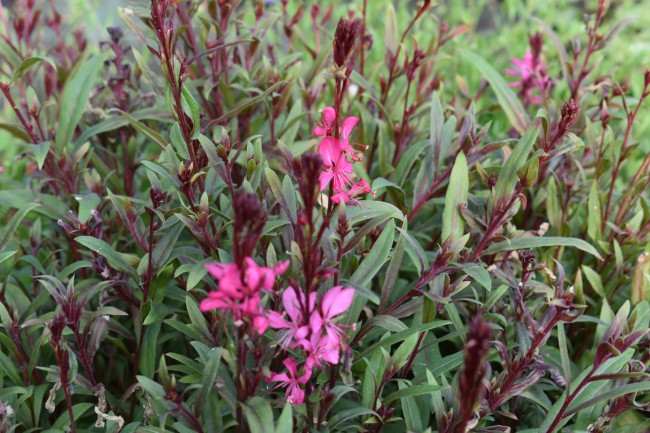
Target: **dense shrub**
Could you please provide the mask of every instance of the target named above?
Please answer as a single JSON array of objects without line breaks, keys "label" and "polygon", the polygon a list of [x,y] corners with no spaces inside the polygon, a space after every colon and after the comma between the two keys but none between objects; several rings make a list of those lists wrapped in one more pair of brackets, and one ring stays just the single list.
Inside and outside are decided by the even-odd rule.
[{"label": "dense shrub", "polygon": [[79,1],[15,0],[0,8],[0,86],[3,96],[0,153],[0,432],[337,432],[470,432],[647,431],[650,300],[650,167],[645,100],[650,94],[650,73],[639,58],[650,55],[647,12],[636,22],[624,16],[645,11],[644,2],[595,0],[586,2],[404,1],[313,2],[216,0],[139,0],[118,9],[119,23]]}]

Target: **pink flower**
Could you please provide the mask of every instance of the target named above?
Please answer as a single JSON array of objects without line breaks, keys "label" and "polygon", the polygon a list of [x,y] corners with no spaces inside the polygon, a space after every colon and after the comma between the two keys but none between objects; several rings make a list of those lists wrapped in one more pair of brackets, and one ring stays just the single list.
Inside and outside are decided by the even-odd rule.
[{"label": "pink flower", "polygon": [[334,108],[330,106],[325,108],[322,112],[322,121],[318,123],[314,129],[314,136],[325,136],[332,132],[334,125],[336,114]]},{"label": "pink flower", "polygon": [[323,297],[320,304],[320,309],[315,310],[310,317],[310,325],[313,333],[317,333],[324,330],[332,343],[338,347],[343,331],[339,325],[332,320],[347,310],[352,303],[354,296],[354,289],[350,288],[344,288],[341,286],[336,286],[329,290]]},{"label": "pink flower", "polygon": [[304,292],[300,291],[300,298],[297,297],[296,291],[293,287],[289,287],[284,292],[282,298],[284,309],[288,315],[290,320],[286,320],[283,315],[275,311],[269,311],[268,316],[269,322],[269,326],[274,329],[281,329],[286,330],[280,339],[281,346],[285,348],[291,345],[295,346],[301,343],[307,337],[309,330],[308,326],[304,325],[303,308],[306,307],[310,313],[314,310],[316,297],[316,292],[309,295],[309,305],[305,305],[305,296]]},{"label": "pink flower", "polygon": [[268,268],[256,265],[258,264],[251,258],[246,258],[245,284],[249,287],[259,290],[263,290],[267,291],[272,289],[275,281],[276,277],[284,273],[288,269],[289,261],[280,262],[275,268]]},{"label": "pink flower", "polygon": [[[323,163],[324,167],[320,177],[320,191],[325,190],[331,182],[334,193],[331,198],[335,203],[346,202],[351,202],[354,197],[371,191],[367,182],[362,180],[354,184],[354,176],[353,163],[360,160],[362,151],[354,148],[349,140],[353,129],[359,121],[359,117],[348,117],[342,123],[340,130],[339,138],[329,135],[334,128],[335,117],[336,113],[332,107],[327,107],[323,112],[323,121],[314,129],[314,134],[318,136],[324,136],[319,145],[318,151]],[[365,150],[367,146],[357,145]]]},{"label": "pink flower", "polygon": [[350,189],[346,191],[338,193],[332,196],[332,201],[338,204],[342,201],[347,203],[352,202],[355,196],[372,192],[374,198],[375,193],[371,191],[370,185],[366,181],[362,179],[350,187]]},{"label": "pink flower", "polygon": [[[512,62],[515,68],[506,70],[506,73],[511,76],[520,78],[520,80],[508,84],[511,87],[516,87],[520,88],[520,92],[526,104],[539,104],[541,100],[540,94],[543,95],[547,93],[552,84],[550,77],[548,77],[546,66],[542,58],[531,51],[527,51],[522,59],[513,58]],[[534,96],[533,92],[540,92]]]},{"label": "pink flower", "polygon": [[4,171],[4,167],[2,166],[0,166],[0,173]]},{"label": "pink flower", "polygon": [[338,364],[340,359],[340,340],[335,341],[331,340],[328,335],[324,335],[320,330],[317,332],[312,332],[312,337],[308,340],[303,340],[301,345],[307,353],[306,366],[310,370],[314,366],[323,367],[323,361],[333,365]]},{"label": "pink flower", "polygon": [[295,405],[301,405],[304,401],[305,391],[299,386],[308,382],[311,375],[311,371],[309,368],[305,368],[303,376],[299,376],[297,363],[293,358],[288,358],[283,361],[288,373],[279,373],[281,374],[272,373],[266,382],[281,382],[275,387],[277,388],[286,386],[287,390],[286,394],[288,403]]},{"label": "pink flower", "polygon": [[341,128],[340,141],[339,139],[341,151],[345,152],[351,156],[353,161],[357,161],[361,159],[360,154],[361,152],[356,150],[350,145],[349,140],[352,130],[359,120],[359,117],[347,117],[343,122]]},{"label": "pink flower", "polygon": [[351,182],[351,177],[353,173],[352,165],[348,160],[346,154],[341,148],[339,140],[332,137],[324,137],[320,143],[318,151],[323,161],[324,169],[320,176],[320,185],[321,191],[326,189],[330,182],[332,182],[334,191],[338,193],[345,191],[347,187]]},{"label": "pink flower", "polygon": [[218,290],[210,292],[207,298],[203,299],[200,304],[201,311],[208,311],[218,309],[231,311],[234,321],[240,321],[247,317],[260,335],[268,328],[269,320],[260,306],[261,300],[260,291],[272,289],[276,277],[287,270],[289,262],[285,261],[272,268],[259,266],[251,257],[245,259],[245,267],[242,271],[236,263],[226,264],[218,263],[206,265],[207,272],[219,281]]}]

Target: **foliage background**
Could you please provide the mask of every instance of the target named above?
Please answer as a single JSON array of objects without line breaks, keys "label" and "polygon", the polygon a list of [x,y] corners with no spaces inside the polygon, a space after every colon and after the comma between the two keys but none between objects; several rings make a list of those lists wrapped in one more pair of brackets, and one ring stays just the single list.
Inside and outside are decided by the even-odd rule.
[{"label": "foliage background", "polygon": [[[471,95],[480,87],[484,74],[459,53],[462,48],[481,54],[500,74],[511,65],[511,57],[521,58],[528,47],[528,34],[539,29],[534,16],[553,28],[567,46],[573,37],[584,37],[583,13],[595,9],[595,2],[551,0],[547,1],[488,0],[464,1],[449,0],[434,7],[435,15],[442,18],[453,27],[466,25],[471,29],[446,45],[438,59],[436,69],[444,79],[441,93],[447,101],[454,95]],[[608,47],[595,56],[597,66],[593,75],[608,74],[621,83],[629,83],[628,101],[632,106],[639,99],[643,84],[642,71],[650,58],[650,18],[648,1],[613,0],[603,28],[608,29],[615,23],[630,17],[635,18]],[[159,360],[162,353],[169,353],[182,346],[184,352],[168,367],[180,378],[179,382],[193,391],[199,388],[202,380],[201,373],[210,358],[206,353],[197,361],[180,357],[197,357],[180,330],[190,320],[198,329],[206,325],[200,317],[192,316],[196,309],[186,310],[183,294],[172,282],[169,303],[158,303],[149,311],[151,323],[162,326],[161,337],[143,352],[147,358],[139,372],[148,379],[162,382]],[[99,42],[108,39],[105,27],[115,25],[122,26],[116,7],[147,8],[148,2],[60,0],[56,3],[71,28],[84,27],[91,51],[99,52]],[[29,169],[30,158],[18,158],[25,150],[23,143],[7,132],[0,130],[0,163],[5,169],[0,176],[0,215],[4,224],[25,199],[25,191],[32,186]],[[382,1],[368,1],[369,31],[374,37],[374,47],[368,53],[366,78],[376,86],[379,74],[385,74],[384,32],[386,9],[389,3],[394,5],[400,33],[412,17],[416,2],[406,1]],[[441,196],[433,199],[409,229],[414,238],[424,246],[427,258],[433,261],[438,251],[440,227],[445,198]],[[650,149],[650,143],[646,138],[650,132],[650,118],[647,106],[642,108],[632,131],[632,141],[640,143],[637,149],[627,160],[615,185],[618,197],[622,194]],[[650,250],[648,245],[641,242],[625,249],[625,271],[617,272],[616,284],[624,286],[611,300],[611,317],[603,315],[602,300],[593,298],[591,316],[612,321],[614,313],[630,298],[630,276],[639,253]],[[479,100],[475,108],[478,127],[491,121],[490,137],[496,140],[514,135],[509,120],[497,106],[492,91],[487,89],[487,96]],[[113,390],[123,390],[129,387],[129,379],[120,379],[121,372],[128,369],[127,363],[119,360],[112,363],[120,354],[128,351],[118,337],[110,335],[106,341],[105,361],[100,365],[105,377],[114,379]],[[443,372],[454,378],[460,369],[463,339],[460,333],[444,342],[439,350],[424,354],[433,358],[419,359],[414,368],[439,365],[443,355],[456,354],[453,367]],[[28,288],[34,265],[29,257],[16,261],[6,261],[0,264],[0,277],[11,286],[10,274]],[[536,230],[538,222],[546,216],[544,198],[547,185],[539,189],[533,207],[536,218],[527,219],[520,213],[513,221],[519,230]],[[615,431],[641,432],[649,429],[650,425],[641,412],[629,410],[616,419]],[[578,209],[566,228],[551,227],[551,234],[587,238],[586,211]],[[406,45],[429,40],[439,27],[434,18],[418,21]],[[278,30],[267,33],[264,42],[286,55],[302,51],[299,42],[290,48],[286,48],[286,39]],[[416,141],[428,139],[429,130],[429,103],[422,106],[415,117]],[[576,284],[578,270],[585,262],[584,254],[567,253],[563,261],[569,280]],[[300,125],[295,143],[287,143],[292,150],[304,150],[316,144],[308,126]],[[315,43],[313,29],[309,20],[302,20],[295,26],[296,40],[304,40],[309,47]],[[419,276],[413,261],[406,261],[397,287],[402,291]],[[554,91],[547,112],[557,115],[569,92],[561,83]],[[336,2],[333,11],[334,21],[352,11],[360,14],[361,2]],[[550,75],[560,76],[557,54],[552,44],[547,39],[545,53]],[[92,412],[93,403],[83,402],[78,405],[80,423],[90,429],[96,417]],[[595,347],[591,347],[571,367],[575,375],[590,364]],[[258,113],[253,132],[268,137],[270,128],[263,115]],[[139,171],[141,201],[136,203],[141,206],[148,197],[145,170]],[[467,318],[463,309],[463,319],[441,315],[446,319],[455,319],[454,327],[445,328],[445,332],[461,331]],[[57,231],[53,217],[43,218],[43,230],[46,237]],[[351,99],[349,112],[369,115],[362,101]],[[334,27],[331,23],[320,35],[323,46],[328,46],[333,37]],[[392,427],[388,424],[385,431],[403,431],[406,427],[416,430],[417,424],[406,425],[398,418]],[[307,10],[310,5],[321,2],[290,2],[287,7],[289,17],[302,5]],[[146,397],[138,395],[137,410],[131,401],[131,413],[136,410],[136,418],[145,416],[140,406],[148,402]],[[30,230],[27,225],[20,228],[14,242],[19,244],[29,238]],[[53,426],[60,429],[68,422],[67,413],[58,411]],[[168,422],[179,433],[188,432],[187,421],[173,421]],[[243,21],[250,24],[254,22],[254,9],[244,6]],[[303,74],[315,65],[312,59],[305,55],[299,71]],[[533,427],[544,418],[543,412],[536,411],[526,421]],[[162,288],[173,278],[168,268],[156,282]],[[345,262],[351,274],[362,259],[360,254]],[[155,148],[147,143],[141,159],[154,159]],[[385,267],[370,286],[377,292],[382,286]],[[137,39],[124,26],[126,44],[138,45]],[[2,120],[15,120],[8,105],[2,106]],[[16,297],[20,309],[29,309],[29,296]],[[350,419],[341,420],[340,430],[360,426]],[[503,164],[499,158],[488,159],[486,168],[495,169]],[[599,100],[595,95],[581,102],[583,107],[595,106]],[[405,412],[409,401],[404,399],[402,417],[416,419],[419,415]],[[470,193],[480,198],[487,198],[487,190],[480,187]],[[47,257],[38,256],[43,267],[54,274]],[[588,190],[584,191],[575,208],[586,205]],[[273,169],[280,171],[277,159],[265,155]],[[89,391],[80,387],[76,390],[90,401],[94,401]],[[614,281],[601,281],[607,293],[616,285]],[[330,103],[328,97],[321,97],[315,108],[321,108]],[[549,262],[555,250],[543,250],[542,257]],[[559,359],[559,348],[552,347],[548,350],[552,358]],[[373,140],[368,128],[361,133],[366,142]],[[50,320],[55,308],[51,308],[39,319]],[[256,156],[261,151],[257,144],[246,151]],[[393,97],[398,102],[404,97],[399,86]],[[472,172],[472,186],[480,185],[479,176]],[[340,411],[357,409],[350,403],[344,403]],[[154,407],[164,413],[164,403],[156,400]],[[162,122],[161,130],[166,138],[169,123]],[[79,285],[84,291],[91,284],[77,279]],[[109,421],[106,431],[116,431],[116,424]],[[42,388],[40,400],[46,399],[49,388]],[[327,64],[316,66],[317,74],[325,71]],[[173,325],[161,324],[162,318],[176,321]],[[148,383],[153,396],[158,389],[156,384]],[[354,373],[361,377],[365,369],[358,366]],[[218,202],[220,208],[228,208],[228,200]],[[117,334],[133,332],[125,325]],[[406,179],[404,184],[413,189],[413,180]],[[619,122],[624,118],[620,111],[614,114]],[[44,304],[52,302],[44,296],[38,299]],[[71,209],[81,213],[81,208],[71,204]],[[545,390],[550,387],[548,380],[540,387]],[[585,288],[595,284],[590,280],[584,282]],[[19,416],[28,417],[24,406]],[[112,403],[119,399],[120,395],[112,395]],[[54,269],[60,273],[65,262]],[[188,243],[189,236],[181,236],[181,240]],[[599,262],[593,261],[586,264],[596,267]],[[130,245],[122,239],[118,246]],[[371,337],[377,339],[381,337],[376,331]],[[490,360],[497,361],[496,354],[492,353]],[[224,420],[211,420],[213,426]],[[300,99],[293,93],[292,102]],[[620,133],[621,126],[617,123],[616,132]],[[603,335],[602,325],[596,333]],[[60,392],[57,404],[61,404],[62,396]],[[572,324],[579,330],[583,324]],[[529,115],[533,116],[536,110],[530,109]],[[55,240],[49,251],[57,247]],[[365,255],[368,249],[359,248]],[[638,205],[635,211],[643,213]],[[415,371],[423,375],[425,370]],[[403,385],[395,386],[394,392]],[[55,364],[51,362],[42,368]]]}]

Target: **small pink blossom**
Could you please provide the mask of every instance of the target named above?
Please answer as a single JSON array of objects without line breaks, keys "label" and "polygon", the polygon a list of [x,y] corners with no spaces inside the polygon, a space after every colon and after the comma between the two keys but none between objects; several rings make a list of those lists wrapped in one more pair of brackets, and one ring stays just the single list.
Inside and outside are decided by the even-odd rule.
[{"label": "small pink blossom", "polygon": [[231,311],[234,321],[240,321],[244,318],[248,318],[256,330],[261,334],[268,328],[269,320],[260,305],[261,301],[260,292],[263,290],[267,291],[272,289],[277,276],[283,273],[287,270],[289,262],[285,261],[272,268],[259,266],[252,258],[246,258],[244,263],[245,267],[242,271],[236,263],[226,264],[219,263],[206,265],[207,272],[218,280],[218,289],[208,293],[208,297],[202,300],[200,304],[201,311],[208,311],[218,309]]},{"label": "small pink blossom", "polygon": [[539,104],[541,101],[541,95],[546,95],[552,84],[550,77],[548,77],[546,66],[542,58],[534,55],[532,51],[527,51],[522,59],[513,58],[512,61],[514,68],[505,70],[509,76],[521,78],[517,81],[509,83],[510,87],[518,87],[526,104]]},{"label": "small pink blossom", "polygon": [[300,386],[308,382],[311,375],[311,370],[305,366],[304,373],[303,375],[299,375],[297,362],[291,358],[286,358],[283,363],[287,369],[287,373],[272,373],[266,382],[280,382],[275,388],[287,387],[287,402],[293,405],[299,405],[304,402],[305,392]]},{"label": "small pink blossom", "polygon": [[357,182],[351,186],[349,190],[345,190],[344,192],[340,192],[332,196],[332,201],[338,204],[342,201],[348,203],[353,201],[355,196],[372,192],[373,198],[376,193],[371,191],[370,185],[363,179]]},{"label": "small pink blossom", "polygon": [[305,294],[301,290],[299,293],[300,299],[293,287],[289,287],[283,293],[282,300],[284,309],[290,320],[286,320],[283,315],[275,311],[269,311],[268,316],[269,322],[269,326],[274,329],[287,330],[282,335],[280,339],[281,346],[285,348],[290,345],[295,346],[301,343],[307,336],[310,328],[304,324],[303,308],[306,307],[310,313],[315,309],[316,293],[311,293],[309,297],[309,305],[305,305]]},{"label": "small pink blossom", "polygon": [[347,187],[352,181],[353,170],[352,165],[348,160],[345,152],[341,149],[339,140],[332,137],[324,137],[319,146],[319,153],[323,161],[324,169],[320,176],[320,185],[321,191],[327,188],[331,181],[333,188],[336,193],[346,191]]},{"label": "small pink blossom", "polygon": [[324,330],[332,343],[338,347],[343,331],[339,325],[333,321],[337,316],[344,312],[351,306],[354,296],[354,289],[350,288],[344,288],[341,286],[336,286],[329,290],[323,297],[320,304],[320,308],[314,311],[310,317],[310,325],[313,333],[317,333]]},{"label": "small pink blossom", "polygon": [[332,132],[334,125],[336,114],[334,108],[330,106],[325,108],[322,112],[322,121],[318,123],[314,129],[314,136],[325,136]]},{"label": "small pink blossom", "polygon": [[309,340],[303,340],[301,345],[307,354],[306,367],[310,369],[316,366],[321,368],[324,366],[323,362],[326,362],[332,365],[338,364],[340,359],[340,341],[334,341],[326,334],[324,335],[320,330],[317,332],[313,332]]},{"label": "small pink blossom", "polygon": [[[319,145],[318,152],[323,162],[324,167],[320,177],[320,191],[324,190],[331,184],[334,193],[331,198],[334,203],[347,202],[352,202],[354,197],[372,191],[365,179],[354,183],[354,175],[353,164],[361,159],[362,150],[355,149],[349,140],[353,129],[359,121],[359,117],[348,117],[342,123],[340,130],[339,138],[329,135],[334,128],[333,124],[336,113],[332,107],[327,107],[323,112],[323,120],[313,132],[318,136],[324,136]],[[355,145],[365,150],[367,146]]]},{"label": "small pink blossom", "polygon": [[356,144],[361,149],[355,149],[351,144],[349,140],[353,129],[359,121],[359,117],[347,117],[343,122],[341,127],[341,131],[339,143],[341,151],[344,152],[351,157],[353,163],[362,159],[362,152],[367,149],[367,146]]}]

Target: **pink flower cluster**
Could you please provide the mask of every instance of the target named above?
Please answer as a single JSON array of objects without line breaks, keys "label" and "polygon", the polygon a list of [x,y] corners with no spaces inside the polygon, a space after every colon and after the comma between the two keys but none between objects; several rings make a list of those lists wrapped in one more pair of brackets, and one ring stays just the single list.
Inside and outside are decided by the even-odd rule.
[{"label": "pink flower cluster", "polygon": [[333,107],[326,107],[322,112],[322,120],[314,129],[314,135],[323,137],[319,145],[318,151],[324,163],[324,169],[320,177],[320,188],[323,192],[331,182],[334,193],[332,200],[336,203],[342,201],[347,202],[357,195],[367,193],[371,191],[369,184],[364,180],[354,181],[353,163],[361,159],[361,151],[354,148],[349,141],[352,130],[358,121],[359,117],[349,117],[344,120],[338,132],[338,139],[334,134],[336,113]]},{"label": "pink flower cluster", "polygon": [[285,261],[272,268],[259,266],[252,258],[247,257],[242,268],[235,263],[227,264],[218,263],[206,265],[208,272],[218,280],[218,289],[209,293],[207,298],[203,299],[200,304],[201,311],[208,311],[217,309],[230,311],[236,324],[249,323],[262,335],[269,327],[278,330],[279,342],[283,349],[291,348],[303,351],[305,360],[300,374],[298,362],[292,358],[287,358],[284,362],[287,373],[274,373],[266,380],[278,383],[277,387],[287,387],[287,402],[298,405],[303,403],[305,390],[300,386],[308,382],[315,368],[323,368],[326,364],[335,365],[339,363],[342,340],[344,336],[344,325],[337,323],[336,318],[350,307],[354,296],[354,289],[337,286],[326,292],[317,303],[317,293],[312,293],[307,297],[303,291],[290,287],[283,292],[282,299],[283,313],[271,310],[264,310],[261,306],[261,292],[272,290],[276,277],[287,270],[289,262]]},{"label": "pink flower cluster", "polygon": [[527,51],[522,59],[513,58],[512,61],[514,68],[505,70],[507,74],[513,77],[520,77],[518,81],[509,83],[509,87],[518,87],[522,95],[525,104],[539,104],[541,101],[541,96],[546,94],[550,89],[552,83],[550,78],[547,74],[547,69],[544,60],[538,55],[534,55],[533,51]]},{"label": "pink flower cluster", "polygon": [[287,358],[284,363],[288,373],[273,373],[267,381],[272,382],[279,382],[278,387],[287,386],[287,401],[291,404],[298,405],[303,403],[305,391],[299,386],[308,382],[312,374],[314,367],[323,368],[326,363],[333,365],[338,364],[340,359],[341,341],[344,334],[343,326],[334,320],[349,308],[353,300],[354,294],[354,289],[336,286],[325,293],[320,302],[316,303],[316,293],[311,293],[307,299],[303,291],[297,292],[292,286],[285,290],[282,297],[282,303],[287,316],[274,311],[269,311],[269,324],[271,328],[280,330],[280,343],[284,349],[288,347],[304,350],[305,356],[305,362],[300,375],[297,361],[291,358]]},{"label": "pink flower cluster", "polygon": [[200,304],[201,311],[208,311],[216,309],[230,310],[236,322],[246,319],[250,320],[257,331],[261,334],[268,328],[269,320],[260,305],[261,299],[260,291],[268,291],[273,288],[276,277],[285,272],[289,265],[289,261],[282,262],[273,268],[259,266],[251,257],[245,259],[243,270],[236,263],[226,264],[219,263],[206,265],[207,272],[219,281],[218,290],[210,292],[207,298],[203,299]]}]

